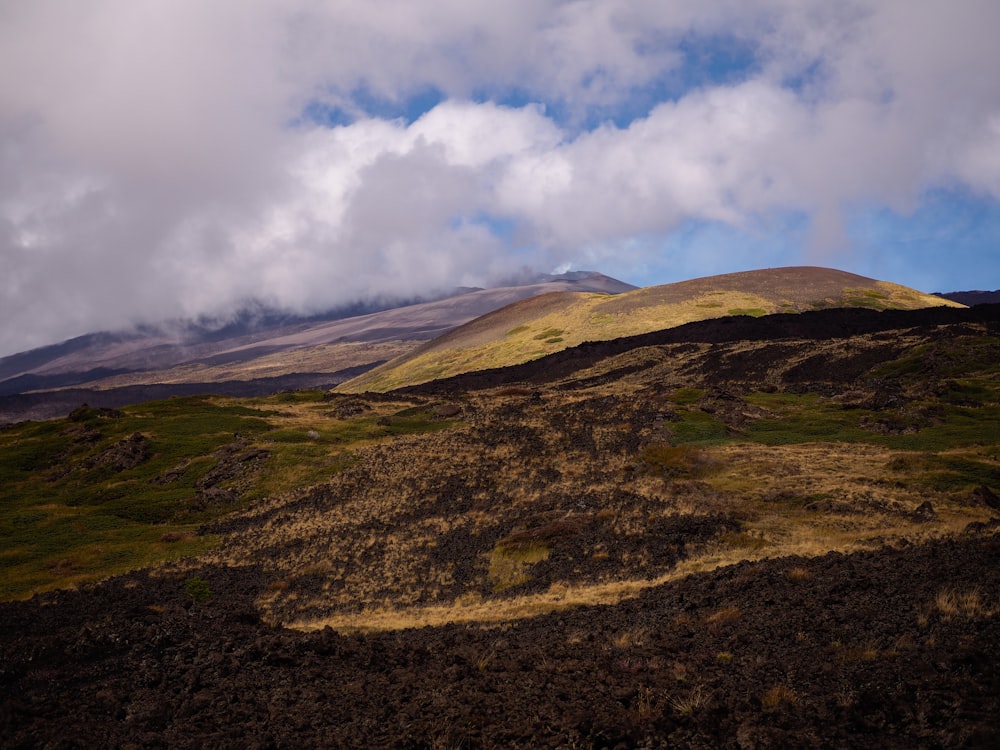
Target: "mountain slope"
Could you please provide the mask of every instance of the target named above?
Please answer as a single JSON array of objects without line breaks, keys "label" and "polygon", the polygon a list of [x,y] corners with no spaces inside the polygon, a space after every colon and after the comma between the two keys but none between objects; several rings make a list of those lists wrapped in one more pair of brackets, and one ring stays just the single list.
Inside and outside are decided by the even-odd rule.
[{"label": "mountain slope", "polygon": [[[286,393],[262,399],[172,399],[111,412],[81,409],[70,418],[0,430],[0,564],[3,599],[39,597],[0,605],[0,733],[5,746],[370,747],[992,748],[998,735],[1000,592],[1000,306],[885,312],[831,309],[794,316],[728,317],[569,350],[518,367],[492,387],[477,373],[389,394]],[[138,565],[150,566],[107,580],[96,579]]]},{"label": "mountain slope", "polygon": [[934,306],[962,306],[956,303],[894,284],[831,269],[807,267],[792,267],[720,275],[641,289],[610,297],[598,294],[570,293],[548,294],[505,307],[459,327],[401,357],[380,366],[339,387],[342,392],[383,391],[476,370],[506,366],[533,359],[588,341],[609,340],[722,316],[799,312],[836,307],[861,307],[873,309],[911,309]]},{"label": "mountain slope", "polygon": [[613,294],[636,288],[593,271],[517,279],[500,288],[467,290],[447,298],[362,314],[353,309],[305,319],[258,311],[247,314],[218,331],[194,323],[165,325],[128,332],[92,334],[58,344],[0,359],[0,423],[61,416],[85,401],[93,406],[116,407],[167,396],[209,392],[224,395],[263,394],[304,387],[329,388],[383,362],[411,351],[414,347],[458,325],[516,301],[551,292],[583,291]]},{"label": "mountain slope", "polygon": [[975,290],[968,291],[960,291],[945,293],[935,293],[936,296],[956,302],[968,306],[972,306],[982,304],[996,304],[1000,303],[1000,290],[989,291]]}]

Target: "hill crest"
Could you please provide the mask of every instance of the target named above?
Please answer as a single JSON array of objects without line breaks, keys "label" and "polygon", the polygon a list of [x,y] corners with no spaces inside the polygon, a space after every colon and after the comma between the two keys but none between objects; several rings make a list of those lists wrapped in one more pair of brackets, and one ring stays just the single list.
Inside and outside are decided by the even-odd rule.
[{"label": "hill crest", "polygon": [[711,276],[635,290],[614,296],[589,293],[564,293],[548,294],[515,303],[462,325],[402,356],[373,369],[339,387],[343,392],[382,391],[482,369],[490,369],[529,361],[587,341],[602,341],[669,328],[700,320],[733,315],[759,316],[776,313],[794,313],[838,307],[858,307],[880,310],[962,305],[900,285],[834,269],[815,267],[785,267]]}]

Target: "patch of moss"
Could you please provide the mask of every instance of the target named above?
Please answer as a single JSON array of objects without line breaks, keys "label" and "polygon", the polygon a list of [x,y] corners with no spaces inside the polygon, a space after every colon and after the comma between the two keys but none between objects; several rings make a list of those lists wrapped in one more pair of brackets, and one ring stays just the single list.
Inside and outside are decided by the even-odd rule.
[{"label": "patch of moss", "polygon": [[711,415],[699,410],[688,410],[677,413],[681,420],[670,425],[674,440],[679,443],[692,444],[716,444],[726,440],[730,437],[728,428],[725,423]]},{"label": "patch of moss", "polygon": [[534,340],[544,340],[562,336],[565,332],[563,329],[549,328],[534,336]]},{"label": "patch of moss", "polygon": [[498,546],[490,555],[488,573],[488,578],[495,594],[531,581],[530,569],[533,564],[547,559],[551,551],[548,546],[537,544],[535,545],[519,545],[511,548]]},{"label": "patch of moss", "polygon": [[701,400],[706,392],[702,389],[690,388],[679,388],[667,394],[666,398],[673,403],[679,405],[689,405],[694,404]]}]

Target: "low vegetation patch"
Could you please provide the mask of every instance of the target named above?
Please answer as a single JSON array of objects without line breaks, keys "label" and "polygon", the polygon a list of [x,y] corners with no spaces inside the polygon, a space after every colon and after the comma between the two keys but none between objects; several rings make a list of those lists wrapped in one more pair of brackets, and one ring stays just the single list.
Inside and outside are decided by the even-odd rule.
[{"label": "low vegetation patch", "polygon": [[204,524],[269,495],[325,481],[356,461],[353,447],[396,437],[446,430],[457,420],[439,417],[432,406],[379,404],[377,409],[357,409],[357,416],[344,419],[331,418],[321,390],[281,393],[265,399],[177,398],[115,410],[80,407],[65,419],[18,424],[0,432],[0,599],[22,598],[46,589],[73,586],[139,567],[209,551],[219,541],[213,535],[196,533]]},{"label": "low vegetation patch", "polygon": [[708,454],[697,448],[687,445],[673,445],[661,443],[648,445],[642,450],[641,457],[642,464],[647,472],[666,479],[681,478],[695,478],[704,476],[713,468],[714,463]]},{"label": "low vegetation patch", "polygon": [[549,547],[539,544],[521,544],[513,547],[497,546],[491,554],[489,560],[488,577],[494,593],[499,593],[528,582],[532,580],[530,572],[532,565],[547,559],[551,551]]},{"label": "low vegetation patch", "polygon": [[948,588],[940,590],[933,603],[933,610],[946,620],[953,618],[978,618],[995,616],[998,610],[994,603],[987,600],[982,591],[977,588],[962,590]]}]

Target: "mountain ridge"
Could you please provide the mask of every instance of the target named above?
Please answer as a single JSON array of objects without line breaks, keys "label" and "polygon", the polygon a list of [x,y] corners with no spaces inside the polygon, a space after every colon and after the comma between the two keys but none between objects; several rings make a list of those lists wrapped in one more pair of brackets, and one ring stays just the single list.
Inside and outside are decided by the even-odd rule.
[{"label": "mountain ridge", "polygon": [[799,312],[830,307],[859,307],[879,310],[962,305],[890,282],[881,281],[838,270],[815,267],[785,267],[711,276],[634,290],[610,297],[584,294],[550,294],[512,304],[463,325],[338,387],[341,392],[383,391],[471,371],[516,364],[588,341],[614,339],[706,319],[729,316],[756,316],[781,312]]},{"label": "mountain ridge", "polygon": [[[49,388],[94,382],[87,372],[112,371],[119,376],[161,372],[180,367],[203,370],[214,363],[249,361],[263,355],[300,349],[321,344],[424,341],[483,313],[525,297],[557,289],[580,289],[618,292],[636,288],[595,272],[575,272],[562,275],[543,274],[522,279],[516,285],[464,290],[457,294],[427,301],[412,302],[373,311],[354,306],[312,316],[290,316],[274,311],[255,309],[236,316],[237,320],[215,329],[202,320],[141,327],[134,331],[99,332],[0,358],[0,394],[21,393],[37,381],[39,387]],[[210,382],[213,378],[197,377],[188,372],[171,376],[184,382]],[[323,369],[332,372],[363,364],[352,359]],[[112,385],[137,384],[120,379]],[[171,373],[160,378],[170,381]]]}]

